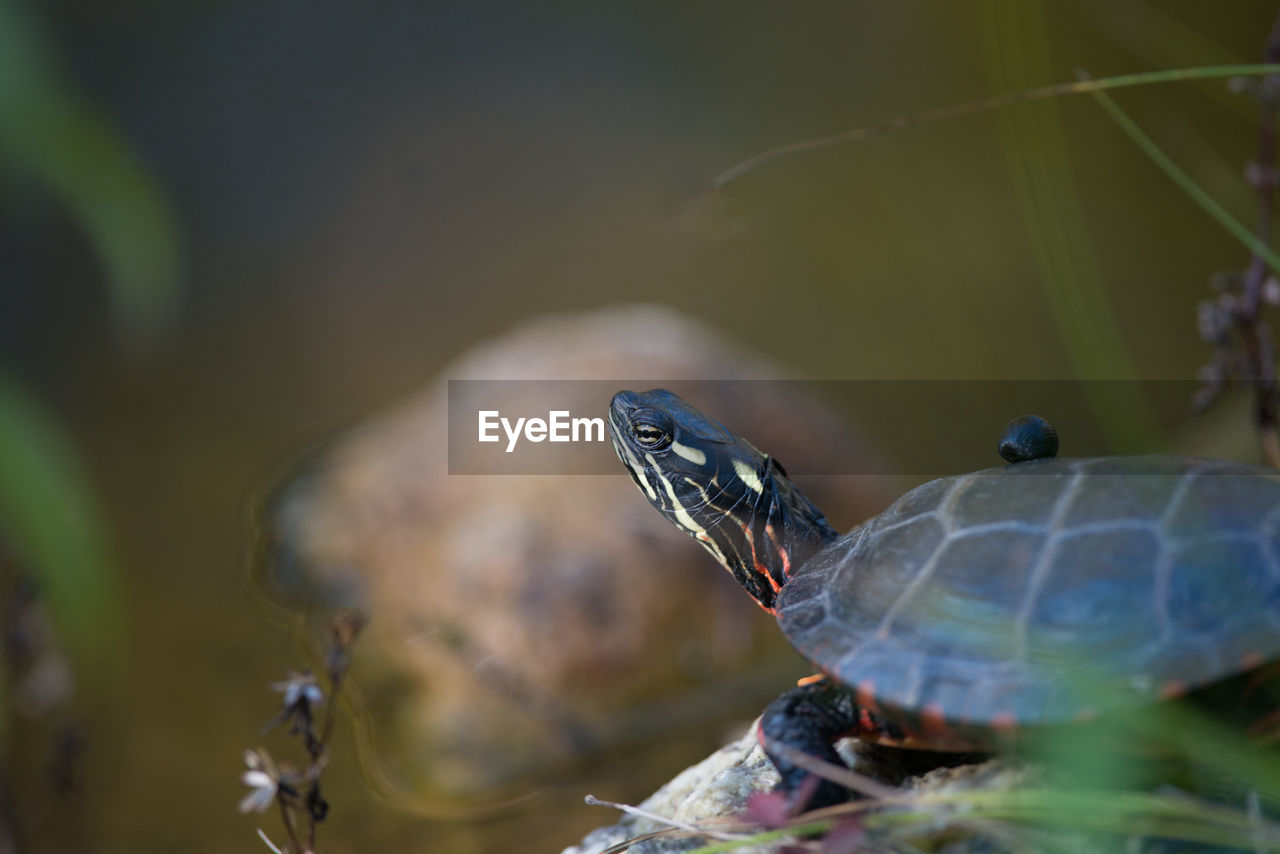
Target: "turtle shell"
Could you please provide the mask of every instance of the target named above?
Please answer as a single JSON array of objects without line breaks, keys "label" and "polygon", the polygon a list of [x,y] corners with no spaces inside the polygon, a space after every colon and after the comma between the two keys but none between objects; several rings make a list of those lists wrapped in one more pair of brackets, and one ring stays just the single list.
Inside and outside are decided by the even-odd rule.
[{"label": "turtle shell", "polygon": [[1280,658],[1280,472],[1222,461],[1177,457],[1113,457],[1089,459],[1044,459],[935,480],[908,492],[885,511],[807,560],[781,590],[778,612],[781,628],[798,649],[831,678],[855,687],[860,703],[899,725],[919,746],[962,749],[991,743],[1002,728],[1073,721],[1180,693]]}]

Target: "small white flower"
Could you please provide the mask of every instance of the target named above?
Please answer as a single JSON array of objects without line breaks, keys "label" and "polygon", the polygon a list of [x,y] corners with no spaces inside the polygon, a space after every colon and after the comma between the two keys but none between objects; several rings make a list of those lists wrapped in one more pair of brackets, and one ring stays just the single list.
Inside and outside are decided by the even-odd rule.
[{"label": "small white flower", "polygon": [[282,705],[287,709],[291,709],[303,701],[312,707],[322,704],[325,697],[314,676],[309,670],[301,673],[290,671],[286,681],[271,684],[272,689],[283,693]]},{"label": "small white flower", "polygon": [[272,761],[265,751],[245,750],[244,760],[249,769],[241,774],[241,782],[252,790],[240,801],[238,808],[240,812],[264,812],[273,805],[278,789],[279,783],[278,773]]}]

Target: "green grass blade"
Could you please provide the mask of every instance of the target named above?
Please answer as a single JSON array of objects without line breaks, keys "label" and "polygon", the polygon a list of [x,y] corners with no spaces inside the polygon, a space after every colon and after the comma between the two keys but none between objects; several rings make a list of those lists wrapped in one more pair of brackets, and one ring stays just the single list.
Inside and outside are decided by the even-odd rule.
[{"label": "green grass blade", "polygon": [[124,139],[105,118],[76,95],[55,69],[57,64],[21,0],[0,0],[0,170],[32,176],[52,192],[81,225],[103,266],[117,330],[124,341],[136,346],[157,333],[174,313],[178,295],[178,243],[173,216],[162,190]]},{"label": "green grass blade", "polygon": [[34,574],[49,606],[61,640],[90,673],[110,664],[118,630],[118,615],[111,562],[103,520],[87,476],[68,437],[63,433],[54,417],[10,377],[0,371],[0,535],[19,560],[21,568]]},{"label": "green grass blade", "polygon": [[[1026,229],[1038,281],[1054,317],[1075,377],[1089,380],[1134,378],[1137,374],[1123,332],[1113,310],[1085,215],[1075,188],[1065,128],[1055,103],[1041,103],[1025,109],[1000,113],[1000,136]],[[1049,30],[1042,4],[992,1],[980,5],[991,78],[998,84],[1013,87],[1049,76]],[[1149,405],[1116,383],[1085,383],[1092,409],[1111,447],[1120,454],[1149,449],[1160,432]]]},{"label": "green grass blade", "polygon": [[1220,225],[1252,252],[1260,256],[1274,272],[1280,273],[1280,256],[1262,241],[1246,226],[1233,216],[1186,173],[1121,109],[1109,95],[1099,89],[1090,92],[1102,108],[1144,153],[1181,189]]},{"label": "green grass blade", "polygon": [[780,829],[763,831],[747,839],[718,842],[691,850],[688,854],[721,854],[741,848],[792,839],[812,837],[831,829],[833,822],[828,820],[800,824]]}]

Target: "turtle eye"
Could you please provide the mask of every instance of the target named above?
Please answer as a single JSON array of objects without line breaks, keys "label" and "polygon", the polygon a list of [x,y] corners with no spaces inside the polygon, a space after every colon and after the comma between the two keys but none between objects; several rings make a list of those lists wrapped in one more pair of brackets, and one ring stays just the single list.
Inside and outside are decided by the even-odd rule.
[{"label": "turtle eye", "polygon": [[647,450],[660,450],[670,445],[673,439],[673,429],[670,419],[659,413],[650,411],[642,413],[633,418],[631,425],[631,434],[636,443]]}]

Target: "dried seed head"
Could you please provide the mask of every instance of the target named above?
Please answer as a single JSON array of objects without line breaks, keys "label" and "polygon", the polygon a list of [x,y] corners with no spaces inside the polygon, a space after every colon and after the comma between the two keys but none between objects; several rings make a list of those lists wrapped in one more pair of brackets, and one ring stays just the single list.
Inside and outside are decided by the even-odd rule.
[{"label": "dried seed head", "polygon": [[1221,345],[1225,343],[1231,326],[1231,317],[1229,311],[1222,306],[1220,302],[1202,301],[1197,304],[1197,324],[1200,337],[1207,343],[1215,345]]},{"label": "dried seed head", "polygon": [[1262,289],[1262,300],[1268,304],[1275,306],[1280,306],[1280,282],[1274,275],[1269,277],[1264,281]]}]

